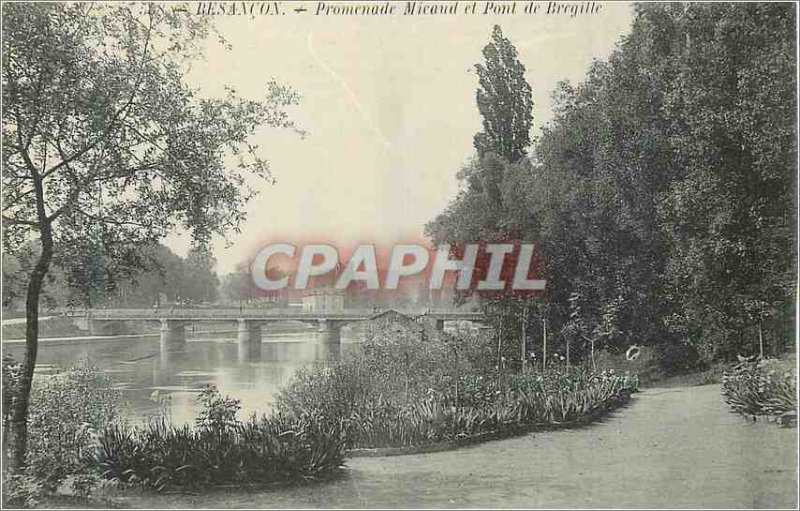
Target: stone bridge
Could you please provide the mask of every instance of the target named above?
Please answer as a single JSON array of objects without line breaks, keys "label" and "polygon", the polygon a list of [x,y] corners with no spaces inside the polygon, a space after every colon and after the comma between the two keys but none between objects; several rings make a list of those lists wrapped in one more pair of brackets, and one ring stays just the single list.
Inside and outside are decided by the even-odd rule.
[{"label": "stone bridge", "polygon": [[[78,327],[96,334],[105,331],[109,325],[133,321],[142,322],[160,322],[161,346],[163,350],[186,342],[185,328],[188,324],[212,322],[238,324],[237,341],[241,350],[249,351],[255,346],[260,345],[262,338],[262,327],[271,323],[294,321],[315,325],[321,337],[320,341],[327,345],[338,345],[340,341],[340,330],[342,326],[355,322],[373,320],[391,311],[389,310],[358,310],[335,312],[297,312],[281,310],[205,309],[173,308],[166,307],[149,309],[88,309],[63,311],[65,315],[71,317]],[[421,311],[398,311],[390,310],[418,321],[430,321],[436,328],[443,330],[445,321],[468,321],[481,324],[485,316],[479,312],[470,312],[429,309]]]}]

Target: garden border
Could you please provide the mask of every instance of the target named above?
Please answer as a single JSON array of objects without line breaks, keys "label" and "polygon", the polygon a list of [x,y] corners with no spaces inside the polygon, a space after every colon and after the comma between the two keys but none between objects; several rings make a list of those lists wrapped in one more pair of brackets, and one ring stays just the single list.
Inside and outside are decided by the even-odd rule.
[{"label": "garden border", "polygon": [[578,428],[590,425],[606,417],[612,412],[629,404],[634,392],[641,392],[638,390],[634,391],[626,390],[616,397],[608,401],[605,406],[590,413],[577,420],[566,422],[536,423],[503,430],[493,430],[451,440],[436,442],[428,444],[394,447],[362,448],[355,448],[347,450],[345,454],[345,458],[383,457],[433,453],[453,450],[490,441],[511,438],[542,431],[553,431]]}]

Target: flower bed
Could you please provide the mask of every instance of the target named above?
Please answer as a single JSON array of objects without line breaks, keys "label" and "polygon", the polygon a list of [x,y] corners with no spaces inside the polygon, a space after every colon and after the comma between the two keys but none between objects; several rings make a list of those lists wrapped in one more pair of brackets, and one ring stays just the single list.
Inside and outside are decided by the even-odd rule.
[{"label": "flower bed", "polygon": [[757,362],[740,364],[730,371],[726,371],[723,377],[722,393],[726,402],[735,412],[755,418],[764,417],[777,421],[784,425],[796,425],[797,415],[797,380],[796,375],[793,371],[782,368],[780,364],[769,360],[764,360]]},{"label": "flower bed", "polygon": [[[344,421],[348,428],[349,447],[363,455],[363,449],[429,447],[439,450],[442,444],[455,446],[493,438],[499,438],[537,429],[561,427],[585,423],[596,419],[627,401],[639,384],[635,377],[605,373],[594,375],[583,371],[516,374],[465,375],[459,378],[460,393],[457,399],[452,392],[429,389],[424,396],[397,399],[379,392],[371,392],[370,375],[353,368],[359,361],[349,361],[305,375],[290,388],[291,399],[283,398],[279,405],[285,414],[315,413]],[[452,382],[446,381],[444,386],[452,388]]]},{"label": "flower bed", "polygon": [[280,416],[254,418],[242,422],[235,419],[240,406],[237,400],[221,396],[215,388],[209,388],[203,395],[206,407],[195,426],[173,426],[162,418],[152,420],[146,425],[133,428],[118,424],[107,428],[100,437],[93,458],[93,465],[102,471],[102,477],[124,483],[134,483],[162,490],[166,488],[196,488],[210,485],[283,482],[323,477],[341,467],[344,461],[347,430],[341,421],[331,420],[313,413],[292,417]]}]

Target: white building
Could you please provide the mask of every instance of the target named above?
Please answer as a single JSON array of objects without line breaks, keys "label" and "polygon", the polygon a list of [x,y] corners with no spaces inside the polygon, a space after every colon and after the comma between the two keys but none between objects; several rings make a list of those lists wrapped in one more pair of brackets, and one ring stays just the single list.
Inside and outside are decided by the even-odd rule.
[{"label": "white building", "polygon": [[334,313],[344,311],[344,292],[340,290],[330,289],[309,290],[302,298],[302,308],[303,312],[319,312]]}]

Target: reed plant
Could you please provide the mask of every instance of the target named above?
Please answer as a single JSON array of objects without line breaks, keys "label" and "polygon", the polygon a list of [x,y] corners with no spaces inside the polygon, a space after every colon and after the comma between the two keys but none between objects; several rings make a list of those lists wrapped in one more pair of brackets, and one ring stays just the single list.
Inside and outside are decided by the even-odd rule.
[{"label": "reed plant", "polygon": [[317,412],[288,417],[283,415],[252,417],[244,421],[235,420],[239,402],[222,396],[213,387],[202,397],[206,406],[194,425],[174,426],[163,417],[154,418],[142,426],[133,427],[123,424],[114,424],[105,429],[93,454],[92,464],[100,470],[103,478],[126,484],[138,484],[161,490],[169,488],[196,488],[210,485],[279,482],[314,479],[329,475],[343,464],[347,441],[347,429],[342,421],[324,417]]},{"label": "reed plant", "polygon": [[[538,427],[558,427],[593,420],[625,402],[638,388],[638,379],[634,376],[609,373],[594,374],[581,370],[507,374],[501,372],[460,375],[458,387],[447,374],[425,392],[407,395],[402,390],[396,395],[386,394],[387,383],[380,378],[373,388],[368,374],[353,368],[366,363],[358,356],[321,369],[307,371],[287,387],[278,399],[278,410],[290,416],[316,412],[329,418],[335,417],[347,425],[349,448],[407,447],[427,445],[442,442],[456,442],[491,436],[502,436]],[[358,388],[358,392],[343,390],[349,387]],[[348,386],[347,378],[353,378]]]}]

